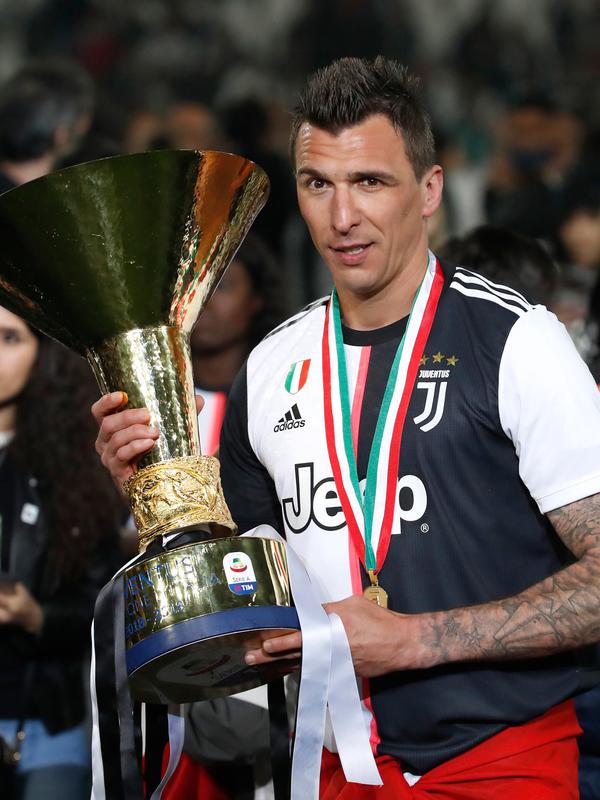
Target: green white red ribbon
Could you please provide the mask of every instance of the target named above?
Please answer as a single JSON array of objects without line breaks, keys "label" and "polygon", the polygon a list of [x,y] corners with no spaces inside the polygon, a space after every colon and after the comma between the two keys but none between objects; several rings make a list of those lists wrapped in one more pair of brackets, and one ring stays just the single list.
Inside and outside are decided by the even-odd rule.
[{"label": "green white red ribbon", "polygon": [[379,571],[387,555],[397,504],[397,481],[403,428],[420,361],[432,326],[444,281],[442,270],[434,256],[430,254],[427,270],[415,298],[405,332],[396,352],[382,402],[370,453],[364,497],[360,489],[352,437],[352,428],[347,376],[338,297],[334,290],[326,312],[322,344],[322,357],[325,426],[328,451],[336,486],[350,533],[362,562],[367,570]]}]

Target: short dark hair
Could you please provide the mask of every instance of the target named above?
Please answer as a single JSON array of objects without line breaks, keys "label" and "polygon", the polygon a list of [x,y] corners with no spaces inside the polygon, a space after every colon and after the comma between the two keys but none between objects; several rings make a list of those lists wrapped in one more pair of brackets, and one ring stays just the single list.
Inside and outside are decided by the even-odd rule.
[{"label": "short dark hair", "polygon": [[2,159],[19,163],[43,156],[55,148],[55,131],[64,126],[71,133],[83,117],[92,113],[94,104],[94,88],[92,79],[83,68],[74,62],[59,58],[33,60],[8,81],[0,92],[0,155]]},{"label": "short dark hair", "polygon": [[308,123],[334,134],[360,123],[370,116],[382,114],[387,117],[403,140],[407,156],[413,168],[416,177],[419,181],[427,169],[435,163],[435,145],[429,116],[421,100],[419,88],[420,82],[399,62],[378,56],[374,61],[358,58],[342,58],[319,70],[309,77],[300,95],[299,102],[294,111],[290,140],[290,154],[294,167],[296,141],[301,125]]},{"label": "short dark hair", "polygon": [[444,258],[480,273],[492,281],[508,285],[524,295],[529,302],[548,304],[551,300],[558,283],[559,269],[552,256],[539,241],[507,228],[490,225],[481,225],[468,232],[463,236],[449,239],[437,252]]}]

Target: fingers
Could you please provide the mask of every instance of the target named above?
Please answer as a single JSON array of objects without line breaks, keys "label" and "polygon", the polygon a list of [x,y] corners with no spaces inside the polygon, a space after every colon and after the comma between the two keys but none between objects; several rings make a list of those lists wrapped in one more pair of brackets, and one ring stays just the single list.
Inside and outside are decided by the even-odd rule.
[{"label": "fingers", "polygon": [[127,400],[127,395],[122,392],[114,392],[100,398],[92,407],[92,412],[100,427],[96,442],[96,449],[104,466],[108,469],[113,479],[119,487],[134,473],[134,464],[141,455],[151,450],[159,436],[159,430],[149,425],[150,415],[147,409],[127,409],[123,411],[118,410]]},{"label": "fingers", "polygon": [[[126,420],[120,420],[119,424],[124,426],[117,428],[115,432],[111,434],[102,451],[107,452],[111,455],[114,453],[121,460],[126,461],[130,460],[127,455],[131,445],[142,441],[153,445],[159,434],[156,428],[140,422],[134,422],[138,417],[132,415],[132,420],[128,425]],[[119,416],[128,414],[130,412],[121,412]]]},{"label": "fingers", "polygon": [[97,439],[101,446],[109,443],[115,434],[128,428],[135,425],[143,425],[147,426],[150,422],[150,415],[147,409],[143,408],[139,409],[129,409],[117,412],[105,417],[102,421]]},{"label": "fingers", "polygon": [[290,660],[299,659],[301,656],[302,639],[300,630],[292,633],[265,640],[260,649],[248,651],[245,656],[245,660],[248,665],[253,665],[268,664],[277,660]]},{"label": "fingers", "polygon": [[[102,463],[109,471],[114,480],[121,486],[134,472],[134,464],[140,456],[154,447],[155,442],[159,437],[158,429],[138,423],[127,425],[127,420],[123,420],[118,423],[126,426],[118,429],[107,441],[101,442],[97,448],[100,453]],[[122,412],[123,416],[130,412]],[[136,416],[132,419],[140,418]]]},{"label": "fingers", "polygon": [[272,655],[265,653],[263,649],[259,650],[248,651],[245,656],[245,662],[250,666],[257,666],[288,661],[298,661],[301,657],[301,652],[299,651],[288,653],[284,655]]},{"label": "fingers", "polygon": [[105,416],[109,415],[128,402],[128,395],[124,392],[115,392],[104,395],[91,406],[92,413],[98,425],[100,426]]},{"label": "fingers", "polygon": [[282,654],[292,651],[300,652],[302,644],[301,631],[294,631],[292,633],[267,639],[262,643],[262,649],[271,655]]},{"label": "fingers", "polygon": [[201,412],[205,404],[205,402],[204,398],[200,395],[195,395],[196,409],[198,414],[199,413]]},{"label": "fingers", "polygon": [[155,438],[139,438],[130,442],[116,450],[113,462],[118,468],[121,467],[129,474],[133,472],[132,464],[142,455],[153,448],[155,443]]}]

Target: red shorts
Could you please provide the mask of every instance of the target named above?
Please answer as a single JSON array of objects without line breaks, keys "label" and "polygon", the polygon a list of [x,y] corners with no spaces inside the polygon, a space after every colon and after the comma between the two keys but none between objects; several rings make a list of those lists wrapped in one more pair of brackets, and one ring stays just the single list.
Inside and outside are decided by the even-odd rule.
[{"label": "red shorts", "polygon": [[567,701],[525,724],[506,729],[464,753],[430,770],[411,787],[406,783],[400,763],[391,756],[377,756],[377,762],[384,786],[374,787],[346,782],[338,756],[325,750],[322,763],[320,800],[575,800],[579,799],[578,782],[578,748],[576,738],[581,732],[572,701]]},{"label": "red shorts", "polygon": [[[175,771],[162,793],[162,800],[234,800],[229,792],[219,785],[218,781],[214,778],[210,768],[206,767],[191,759],[186,753],[182,753]],[[169,748],[167,744],[163,758],[162,773],[166,771],[169,755]]]}]

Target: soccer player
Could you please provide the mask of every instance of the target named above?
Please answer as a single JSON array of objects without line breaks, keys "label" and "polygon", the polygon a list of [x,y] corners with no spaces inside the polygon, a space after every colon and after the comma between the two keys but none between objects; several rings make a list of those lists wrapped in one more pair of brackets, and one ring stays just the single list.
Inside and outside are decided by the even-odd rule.
[{"label": "soccer player", "polygon": [[[281,531],[308,566],[328,611],[338,613],[345,626],[384,785],[381,790],[345,783],[333,741],[324,743],[322,798],[493,798],[557,800],[577,797],[577,724],[571,698],[582,686],[582,647],[600,639],[600,404],[596,385],[555,317],[513,290],[438,259],[427,248],[427,222],[440,203],[443,170],[435,164],[432,133],[413,78],[399,64],[379,58],[373,62],[343,58],[309,78],[293,121],[291,147],[300,208],[318,251],[330,269],[335,287],[331,297],[319,300],[276,329],[255,348],[232,388],[221,437],[222,480],[227,501],[241,532],[266,521]],[[100,399],[93,410],[101,425],[96,447],[117,482],[130,475],[132,460],[152,446],[155,437],[146,410],[119,411],[119,393]],[[299,656],[300,632],[267,641],[246,658],[251,664]]]}]

